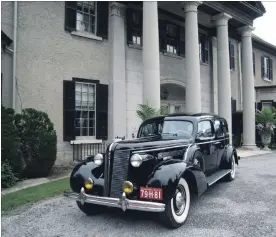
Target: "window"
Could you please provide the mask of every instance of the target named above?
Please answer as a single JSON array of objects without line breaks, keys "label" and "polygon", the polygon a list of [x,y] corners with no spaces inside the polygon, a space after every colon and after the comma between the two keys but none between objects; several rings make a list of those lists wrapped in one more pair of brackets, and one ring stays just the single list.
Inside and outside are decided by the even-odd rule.
[{"label": "window", "polygon": [[273,106],[272,107],[272,102],[262,102],[262,108],[272,108]]},{"label": "window", "polygon": [[163,119],[155,119],[146,123],[141,126],[138,132],[138,137],[146,137],[154,135],[157,135],[162,133],[163,125]]},{"label": "window", "polygon": [[188,139],[192,137],[194,125],[191,121],[177,120],[165,120],[164,123],[163,127],[162,136],[164,136],[164,138],[168,137],[169,138],[173,138],[177,139],[186,138]]},{"label": "window", "polygon": [[199,55],[200,61],[204,63],[208,63],[209,55],[209,44],[208,39],[206,35],[199,35]]},{"label": "window", "polygon": [[234,50],[235,50],[234,44],[230,41],[229,42],[229,56],[230,66],[230,70],[235,70],[235,54]]},{"label": "window", "polygon": [[219,120],[215,120],[214,126],[215,130],[215,132],[218,138],[223,137],[224,135],[223,125],[221,121]]},{"label": "window", "polygon": [[88,35],[101,37],[107,40],[108,32],[108,27],[109,5],[109,1],[90,1],[86,2],[82,1],[76,2],[78,1],[69,1],[65,3],[65,30],[75,34],[88,36]]},{"label": "window", "polygon": [[95,136],[96,106],[96,85],[91,83],[76,82],[75,87],[75,109],[76,113],[75,120],[75,136],[90,136],[94,137]]},{"label": "window", "polygon": [[166,51],[169,52],[167,53],[178,54],[178,39],[177,35],[178,27],[176,25],[168,24],[166,26]]},{"label": "window", "polygon": [[142,11],[140,11],[129,8],[127,10],[127,31],[128,43],[135,45],[143,46],[142,45]]},{"label": "window", "polygon": [[253,61],[253,72],[255,76],[255,53],[253,51],[252,55]]},{"label": "window", "polygon": [[72,82],[67,80],[63,81],[63,135],[64,141],[69,141],[77,139],[98,139],[107,140],[108,128],[108,85],[101,84],[96,80],[89,80],[85,79],[73,78]]},{"label": "window", "polygon": [[91,34],[96,34],[96,30],[97,24],[96,25],[97,17],[96,19],[97,6],[97,2],[93,1],[88,1],[90,2],[77,2],[77,19],[76,27],[77,31],[86,32],[93,33]]},{"label": "window", "polygon": [[262,78],[265,80],[267,80],[271,81],[273,78],[273,63],[272,59],[266,56],[262,56],[261,59],[262,74]]},{"label": "window", "polygon": [[210,138],[214,136],[214,133],[212,127],[211,121],[209,121],[205,120],[207,121],[202,121],[198,123],[198,128],[197,133],[198,137],[203,138]]}]

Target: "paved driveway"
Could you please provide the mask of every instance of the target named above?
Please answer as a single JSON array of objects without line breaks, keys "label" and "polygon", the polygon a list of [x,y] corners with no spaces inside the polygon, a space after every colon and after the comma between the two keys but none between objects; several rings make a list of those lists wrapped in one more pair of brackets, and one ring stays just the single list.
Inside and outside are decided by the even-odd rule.
[{"label": "paved driveway", "polygon": [[92,217],[88,217],[79,211],[73,200],[67,201],[64,197],[60,197],[43,201],[31,207],[25,207],[17,210],[8,216],[2,216],[2,236],[6,237],[11,236],[30,237],[34,236],[43,237],[62,236],[67,237],[98,236],[96,237],[115,236],[139,237],[144,236],[150,237],[173,236],[194,236],[215,237],[219,236],[226,237],[235,236],[262,237],[266,236],[271,237],[276,237],[276,153],[257,157],[251,157],[242,159],[237,170],[235,181],[228,183],[218,183],[193,202],[191,208],[189,218],[184,226],[175,230],[169,230],[161,226],[155,219],[155,215],[136,212],[132,212],[124,214],[119,211],[110,211],[101,215]]}]

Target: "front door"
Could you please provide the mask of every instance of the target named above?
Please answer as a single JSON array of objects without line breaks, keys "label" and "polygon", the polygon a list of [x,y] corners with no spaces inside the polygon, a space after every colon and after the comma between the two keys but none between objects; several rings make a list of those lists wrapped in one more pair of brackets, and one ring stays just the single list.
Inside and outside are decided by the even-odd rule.
[{"label": "front door", "polygon": [[184,104],[180,102],[168,101],[164,102],[161,102],[161,107],[164,113],[167,114],[177,113],[184,112]]},{"label": "front door", "polygon": [[214,141],[215,136],[213,124],[211,120],[203,120],[198,123],[198,128],[197,132],[198,136],[201,140],[197,142],[205,159],[204,161],[205,165],[205,171],[207,175],[209,175],[216,171],[217,163],[217,150]]}]

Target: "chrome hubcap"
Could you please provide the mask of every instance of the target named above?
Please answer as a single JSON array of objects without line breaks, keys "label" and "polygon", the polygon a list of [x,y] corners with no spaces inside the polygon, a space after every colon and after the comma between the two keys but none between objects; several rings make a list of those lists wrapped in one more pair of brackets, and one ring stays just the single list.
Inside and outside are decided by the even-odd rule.
[{"label": "chrome hubcap", "polygon": [[185,209],[186,203],[186,196],[185,192],[184,187],[180,186],[177,189],[176,194],[174,200],[174,206],[175,214],[179,216],[182,215]]}]

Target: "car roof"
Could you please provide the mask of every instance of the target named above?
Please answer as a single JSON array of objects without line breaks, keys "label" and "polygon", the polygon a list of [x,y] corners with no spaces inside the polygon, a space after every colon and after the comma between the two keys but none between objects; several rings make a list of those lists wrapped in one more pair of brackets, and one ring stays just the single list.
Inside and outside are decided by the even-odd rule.
[{"label": "car roof", "polygon": [[216,114],[210,113],[171,113],[173,114],[165,115],[161,115],[150,118],[144,121],[145,123],[150,121],[153,120],[163,119],[166,120],[172,120],[176,118],[180,119],[181,120],[187,120],[198,121],[203,119],[212,118],[223,119],[223,118]]}]

